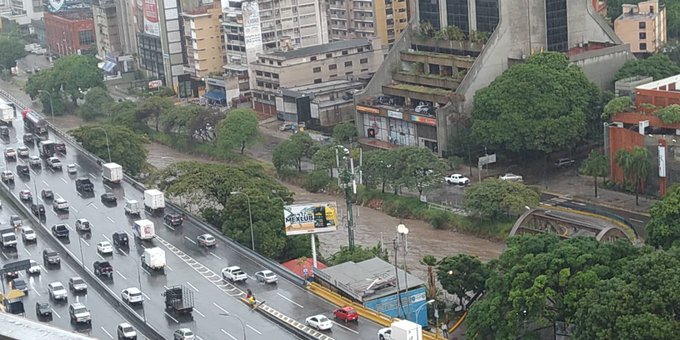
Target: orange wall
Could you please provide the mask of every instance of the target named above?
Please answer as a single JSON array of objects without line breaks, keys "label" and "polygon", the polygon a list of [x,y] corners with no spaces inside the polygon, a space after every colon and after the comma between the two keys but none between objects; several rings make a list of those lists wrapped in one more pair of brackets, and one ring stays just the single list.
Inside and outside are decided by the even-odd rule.
[{"label": "orange wall", "polygon": [[644,147],[644,136],[640,134],[636,131],[632,131],[628,129],[615,127],[609,127],[609,158],[610,162],[611,178],[615,183],[623,183],[623,173],[620,167],[615,164],[615,152],[621,149],[630,151],[637,146]]},{"label": "orange wall", "polygon": [[636,94],[636,106],[640,109],[640,104],[645,103],[654,105],[658,107],[665,107],[672,104],[680,104],[680,92],[676,92],[675,84],[669,84],[669,88],[662,88],[658,90],[654,89],[655,90],[637,89],[635,90]]}]

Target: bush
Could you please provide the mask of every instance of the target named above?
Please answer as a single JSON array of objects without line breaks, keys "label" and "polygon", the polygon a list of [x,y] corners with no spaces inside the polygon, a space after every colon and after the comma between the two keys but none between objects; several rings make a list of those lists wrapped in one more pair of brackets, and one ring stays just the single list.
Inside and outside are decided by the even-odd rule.
[{"label": "bush", "polygon": [[305,189],[311,192],[315,193],[324,191],[330,183],[331,179],[329,175],[327,170],[316,170],[308,175],[307,180],[305,184]]},{"label": "bush", "polygon": [[450,213],[444,211],[438,210],[430,210],[426,212],[426,218],[428,222],[432,224],[435,229],[445,229],[449,227],[452,219]]}]

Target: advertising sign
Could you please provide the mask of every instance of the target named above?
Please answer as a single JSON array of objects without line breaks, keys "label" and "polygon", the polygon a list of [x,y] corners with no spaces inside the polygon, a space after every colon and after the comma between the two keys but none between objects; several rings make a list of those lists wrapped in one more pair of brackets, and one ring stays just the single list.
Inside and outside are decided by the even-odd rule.
[{"label": "advertising sign", "polygon": [[369,113],[378,114],[380,113],[379,109],[373,108],[368,107],[364,106],[357,105],[356,108],[357,111]]},{"label": "advertising sign", "polygon": [[158,8],[156,0],[144,0],[144,32],[150,35],[160,36],[160,32],[158,12]]},{"label": "advertising sign", "polygon": [[658,176],[662,178],[667,176],[666,175],[666,149],[664,145],[659,145],[658,148],[658,162],[659,172]]},{"label": "advertising sign", "polygon": [[401,112],[390,110],[388,110],[387,113],[388,117],[400,119],[403,119],[403,113]]},{"label": "advertising sign", "polygon": [[156,89],[162,86],[163,83],[162,80],[151,80],[153,81],[149,81],[148,86],[149,89]]},{"label": "advertising sign", "polygon": [[337,206],[336,202],[323,202],[321,203],[314,203],[291,205],[284,206],[284,211],[285,231],[287,236],[294,235],[337,231]]},{"label": "advertising sign", "polygon": [[413,115],[412,114],[411,119],[412,121],[424,124],[435,126],[437,125],[436,119],[432,118],[425,117]]}]

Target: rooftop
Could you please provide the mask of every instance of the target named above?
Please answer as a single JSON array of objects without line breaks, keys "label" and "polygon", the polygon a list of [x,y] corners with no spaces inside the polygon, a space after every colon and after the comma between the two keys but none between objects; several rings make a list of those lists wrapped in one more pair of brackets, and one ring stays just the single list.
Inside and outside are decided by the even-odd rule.
[{"label": "rooftop", "polygon": [[[680,83],[680,75],[676,75],[666,78],[641,85],[636,87],[636,89],[651,90],[667,91],[671,91],[675,92],[678,90],[675,90],[676,86],[671,86],[672,90],[667,86],[672,84],[675,85]],[[678,85],[677,88],[680,88]]]},{"label": "rooftop", "polygon": [[326,44],[305,47],[293,50],[285,51],[277,51],[265,54],[265,56],[274,57],[285,59],[291,59],[304,57],[317,55],[337,51],[348,49],[355,48],[372,44],[370,40],[365,38],[348,40],[331,42]]},{"label": "rooftop", "polygon": [[355,88],[363,88],[364,83],[356,81],[344,80],[334,80],[316,84],[311,84],[288,88],[282,88],[282,95],[293,96],[305,94],[313,94],[328,93],[337,92],[345,90],[349,90]]},{"label": "rooftop", "polygon": [[92,339],[92,338],[73,332],[63,330],[40,323],[29,320],[23,317],[16,316],[8,313],[0,312],[0,325],[2,325],[2,339],[28,339],[43,340],[41,339],[79,340]]}]

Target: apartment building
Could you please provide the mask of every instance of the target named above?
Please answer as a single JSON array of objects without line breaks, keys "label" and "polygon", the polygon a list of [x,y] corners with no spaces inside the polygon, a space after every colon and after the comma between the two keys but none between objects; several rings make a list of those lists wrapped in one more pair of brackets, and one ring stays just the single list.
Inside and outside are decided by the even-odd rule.
[{"label": "apartment building", "polygon": [[667,40],[666,9],[658,0],[651,0],[633,4],[622,4],[623,12],[614,22],[614,28],[616,33],[624,43],[630,44],[632,53],[652,53],[660,51],[666,44]]},{"label": "apartment building", "polygon": [[0,15],[2,18],[16,23],[21,26],[28,28],[30,25],[32,20],[39,20],[43,17],[45,4],[42,0],[7,0],[2,7],[3,7],[2,13]]},{"label": "apartment building", "polygon": [[391,46],[407,26],[409,17],[407,0],[332,0],[329,3],[329,38],[334,41],[375,36],[380,38],[382,46]]},{"label": "apartment building", "polygon": [[218,1],[211,4],[207,4],[182,12],[184,30],[186,61],[185,71],[197,80],[205,77],[212,73],[222,73],[224,62],[224,37],[222,34],[222,26],[220,20],[222,13],[220,2]]},{"label": "apartment building", "polygon": [[91,45],[95,45],[95,32],[91,9],[89,9],[61,11],[57,13],[45,13],[44,18],[45,28],[47,43],[51,52],[61,56],[75,54],[81,54],[89,49]]},{"label": "apartment building", "polygon": [[255,110],[272,116],[277,113],[275,99],[280,86],[293,87],[311,84],[317,84],[340,79],[358,79],[368,77],[379,68],[383,60],[383,51],[380,40],[376,38],[362,38],[349,40],[332,42],[325,44],[296,49],[285,49],[273,52],[258,54],[258,59],[250,63],[251,72],[255,74],[251,81],[251,90],[254,96]]},{"label": "apartment building", "polygon": [[365,86],[364,82],[342,79],[288,88],[282,88],[276,99],[277,119],[288,122],[303,123],[308,127],[330,127],[342,122],[352,120],[354,115],[354,106],[353,95]]}]

